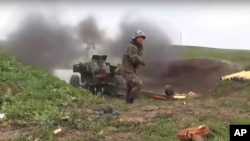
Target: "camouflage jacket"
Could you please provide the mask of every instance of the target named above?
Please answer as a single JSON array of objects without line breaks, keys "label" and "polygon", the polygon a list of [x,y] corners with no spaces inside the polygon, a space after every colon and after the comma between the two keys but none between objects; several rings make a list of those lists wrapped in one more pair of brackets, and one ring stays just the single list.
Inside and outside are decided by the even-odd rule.
[{"label": "camouflage jacket", "polygon": [[140,65],[145,66],[145,63],[142,57],[143,54],[142,49],[138,48],[138,47],[131,43],[129,44],[128,44],[124,52],[122,59],[122,72],[129,73],[136,73],[136,72]]}]

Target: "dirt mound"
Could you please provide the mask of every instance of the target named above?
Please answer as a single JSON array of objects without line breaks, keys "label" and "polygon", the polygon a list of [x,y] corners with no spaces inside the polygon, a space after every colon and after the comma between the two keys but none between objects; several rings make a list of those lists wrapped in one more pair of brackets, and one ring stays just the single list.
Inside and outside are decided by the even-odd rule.
[{"label": "dirt mound", "polygon": [[[148,68],[144,69],[142,76],[142,80],[144,81],[144,89],[163,92],[163,89],[166,84],[171,84],[176,91],[181,93],[186,92],[193,91],[199,93],[206,94],[210,90],[216,86],[216,82],[220,79],[221,76],[225,75],[239,71],[240,67],[236,65],[227,61],[224,61],[211,58],[196,58],[192,59],[187,59],[170,61],[164,66],[156,64],[153,68]],[[149,75],[150,69],[155,69],[159,70],[157,73]]]}]

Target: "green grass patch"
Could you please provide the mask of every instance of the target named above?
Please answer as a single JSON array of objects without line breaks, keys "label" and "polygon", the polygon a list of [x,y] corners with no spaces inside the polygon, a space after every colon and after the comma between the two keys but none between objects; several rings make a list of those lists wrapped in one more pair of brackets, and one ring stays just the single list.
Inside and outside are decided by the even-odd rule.
[{"label": "green grass patch", "polygon": [[[89,128],[89,125],[80,121],[85,121],[86,117],[85,118],[84,112],[78,112],[77,109],[83,109],[102,102],[102,99],[96,96],[91,95],[85,90],[76,89],[64,82],[51,75],[43,69],[30,66],[22,64],[12,57],[0,51],[0,88],[3,88],[0,92],[0,110],[6,114],[6,120],[0,122],[9,123],[6,125],[12,125],[18,127],[24,127],[32,125],[40,126],[42,131],[50,131],[48,132],[43,132],[46,136],[45,140],[50,138],[51,132],[52,129],[58,126],[70,126],[73,128],[80,128],[82,123],[83,128]],[[63,110],[70,106],[70,110]],[[12,96],[14,91],[16,89],[15,96]],[[1,124],[0,127],[4,128],[3,126],[7,124]]]},{"label": "green grass patch", "polygon": [[237,50],[223,49],[207,48],[203,47],[199,47],[187,46],[187,48],[184,55],[189,58],[198,57],[210,57],[219,59],[228,60],[241,65],[245,66],[249,65],[250,55],[250,51],[246,50]]}]

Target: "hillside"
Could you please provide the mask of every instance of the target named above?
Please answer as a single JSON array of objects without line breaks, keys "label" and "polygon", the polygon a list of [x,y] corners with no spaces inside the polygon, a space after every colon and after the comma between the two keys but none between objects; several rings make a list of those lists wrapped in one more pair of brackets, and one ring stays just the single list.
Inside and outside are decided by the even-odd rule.
[{"label": "hillside", "polygon": [[[58,126],[63,124],[69,128],[75,128],[78,124],[82,124],[83,128],[87,128],[87,125],[78,122],[78,120],[86,118],[84,114],[79,113],[76,109],[83,109],[100,101],[100,99],[89,94],[84,90],[79,90],[70,86],[63,81],[61,81],[49,74],[44,69],[24,65],[13,58],[0,51],[0,112],[6,113],[6,119],[0,122],[0,139],[3,139],[5,135],[11,137],[14,132],[23,133],[24,137],[26,130],[31,130],[35,135],[40,136],[42,140],[46,140],[50,138],[49,132]],[[65,110],[69,108],[72,110]]]},{"label": "hillside", "polygon": [[245,50],[227,49],[222,49],[210,48],[204,47],[188,46],[184,46],[184,48],[188,48],[187,49],[185,53],[185,55],[187,58],[200,57],[211,57],[219,59],[227,60],[232,62],[237,63],[244,66],[249,65],[250,55],[249,57],[250,51],[250,50]]},{"label": "hillside", "polygon": [[[0,113],[6,113],[6,118],[0,121],[0,140],[5,140],[14,139],[50,141],[58,140],[65,141],[77,140],[88,141],[150,141],[164,141],[168,140],[177,141],[176,133],[180,130],[184,128],[206,124],[211,128],[212,133],[208,141],[229,141],[228,125],[232,123],[239,123],[250,124],[250,117],[249,113],[250,105],[249,82],[222,82],[218,84],[217,88],[212,91],[210,95],[202,96],[198,95],[193,97],[188,97],[185,104],[181,101],[162,101],[154,100],[142,97],[133,105],[125,105],[123,100],[107,97],[90,95],[87,91],[75,89],[64,82],[51,75],[42,69],[22,64],[13,58],[0,51]],[[247,66],[250,59],[250,51],[244,51],[222,50],[203,48],[199,48],[189,47],[186,53],[186,58],[201,57],[214,57],[220,59],[225,59]],[[107,104],[122,113],[121,115],[107,114],[103,116],[96,115],[95,109],[106,107]],[[53,130],[57,129],[58,127],[62,127],[62,132],[57,135],[52,134]]]}]

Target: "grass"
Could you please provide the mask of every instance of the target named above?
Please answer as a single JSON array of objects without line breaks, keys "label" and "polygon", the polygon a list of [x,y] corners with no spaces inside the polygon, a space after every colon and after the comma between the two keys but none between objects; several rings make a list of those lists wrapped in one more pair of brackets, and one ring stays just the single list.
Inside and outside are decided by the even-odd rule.
[{"label": "grass", "polygon": [[[185,106],[182,102],[174,101],[167,102],[145,99],[141,99],[131,106],[125,105],[122,100],[90,95],[87,91],[76,89],[62,81],[58,80],[43,69],[22,64],[12,57],[0,51],[0,112],[6,113],[6,118],[0,121],[0,139],[25,140],[40,140],[44,141],[67,140],[87,140],[91,141],[108,140],[127,141],[125,140],[136,141],[178,141],[176,135],[179,130],[190,127],[205,124],[209,126],[212,133],[208,141],[229,141],[229,124],[233,123],[250,124],[250,117],[249,113],[250,105],[249,82],[242,83],[230,82],[222,82],[208,96],[189,98]],[[117,110],[121,110],[124,113],[135,111],[135,115],[127,116],[142,118],[136,114],[141,113],[140,109],[146,105],[156,105],[164,113],[154,117],[150,124],[144,123],[143,124],[137,123],[122,123],[118,121],[121,116],[108,115],[101,118],[92,117],[86,110],[101,104],[112,104]],[[186,53],[186,58],[195,57],[211,57],[228,60],[246,66],[250,60],[250,51],[244,51],[224,50],[189,47]],[[62,126],[63,132],[57,135],[53,135],[51,131]],[[145,112],[142,117],[154,114]],[[116,128],[110,131],[109,127]],[[20,133],[16,135],[12,133]]]},{"label": "grass", "polygon": [[[10,125],[14,127],[27,127],[31,126],[38,127],[43,136],[42,139],[46,140],[50,138],[50,134],[48,132],[55,128],[55,125],[58,126],[65,124],[71,128],[73,128],[81,124],[81,120],[86,119],[86,115],[77,113],[76,109],[84,107],[88,107],[96,103],[101,102],[101,98],[90,95],[87,91],[83,90],[76,89],[63,82],[52,76],[44,70],[40,68],[37,68],[25,65],[15,60],[14,58],[7,55],[0,51],[0,88],[2,89],[0,95],[0,101],[1,105],[0,110],[6,114],[7,121],[3,121],[7,124],[1,124],[1,128],[5,129],[9,127]],[[73,110],[64,111],[64,107],[71,107]],[[82,124],[83,128],[89,126]],[[14,94],[16,96],[11,96]]]},{"label": "grass", "polygon": [[250,55],[249,57],[250,51],[246,50],[237,50],[221,49],[209,48],[199,47],[187,46],[188,49],[187,50],[185,54],[185,56],[189,58],[196,57],[211,57],[226,60],[228,60],[235,63],[246,66],[249,65]]}]

